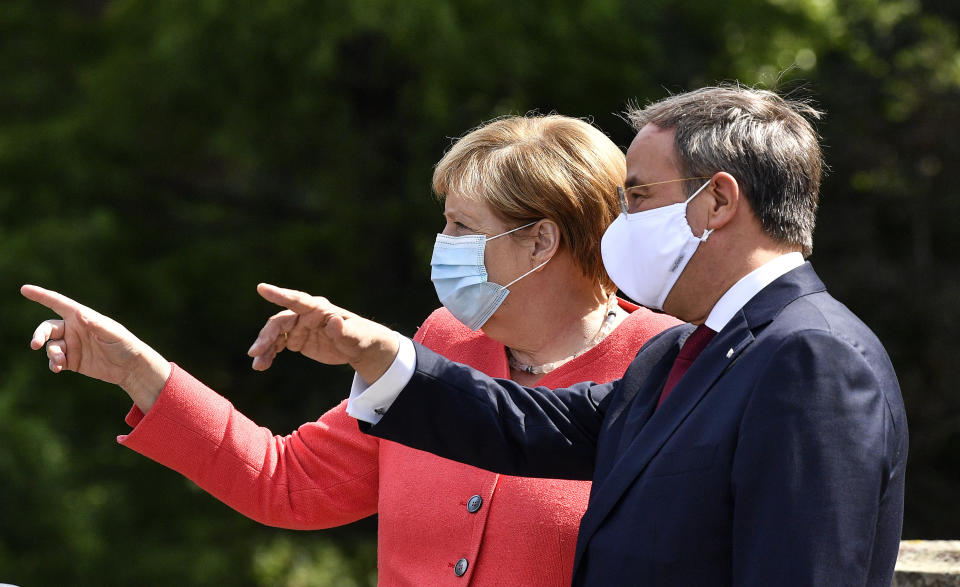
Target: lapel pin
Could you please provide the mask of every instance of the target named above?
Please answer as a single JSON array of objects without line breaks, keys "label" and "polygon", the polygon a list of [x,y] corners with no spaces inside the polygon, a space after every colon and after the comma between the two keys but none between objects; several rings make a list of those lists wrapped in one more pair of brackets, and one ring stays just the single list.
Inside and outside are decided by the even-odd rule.
[{"label": "lapel pin", "polygon": [[734,350],[735,349],[731,348],[727,351],[726,356],[727,359],[731,358],[734,352]]}]

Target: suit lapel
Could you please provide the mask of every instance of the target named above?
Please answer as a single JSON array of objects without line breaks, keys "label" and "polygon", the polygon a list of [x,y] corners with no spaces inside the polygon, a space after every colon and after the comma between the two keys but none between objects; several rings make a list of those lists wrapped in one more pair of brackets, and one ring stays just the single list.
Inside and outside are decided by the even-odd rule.
[{"label": "suit lapel", "polygon": [[[647,388],[647,383],[654,383],[665,378],[682,344],[694,329],[693,325],[680,325],[662,334],[647,344],[629,366],[620,383],[620,395],[615,406],[611,407],[604,417],[605,427],[609,427],[621,416],[629,418],[622,428],[629,431],[631,425],[641,425],[652,413],[657,401],[650,401],[650,392]],[[633,402],[643,402],[644,409],[639,411]]]},{"label": "suit lapel", "polygon": [[617,461],[606,478],[596,481],[589,506],[582,519],[574,562],[575,574],[589,540],[629,488],[722,375],[755,340],[755,333],[773,319],[785,305],[801,296],[826,290],[808,262],[770,284],[747,303],[705,348],[660,408],[653,412],[658,394],[650,389],[661,390],[669,368],[682,341],[676,339],[672,348],[661,350],[658,367],[666,362],[667,368],[653,368],[647,381],[633,383],[642,389],[632,400],[643,403],[626,407],[627,418],[618,447]]},{"label": "suit lapel", "polygon": [[680,350],[694,329],[693,325],[689,325],[681,336],[671,343],[671,347],[659,360],[654,363],[653,368],[646,371],[642,379],[636,383],[637,390],[642,389],[640,396],[630,404],[622,407],[626,412],[626,418],[621,430],[621,436],[617,445],[617,455],[623,455],[636,438],[636,432],[643,428],[656,410],[665,381]]},{"label": "suit lapel", "polygon": [[[632,408],[644,414],[652,414],[638,430],[623,429],[620,454],[609,475],[595,487],[593,497],[581,522],[580,535],[587,538],[593,534],[637,477],[641,474],[671,436],[712,387],[725,370],[754,339],[741,312],[723,332],[711,341],[670,394],[661,407],[653,412],[659,393],[644,393],[650,401]],[[665,358],[667,367],[658,381],[651,383],[657,391],[661,390],[672,358],[676,356],[675,352]],[[635,424],[644,420],[630,414],[625,425]],[[586,539],[578,543],[577,561],[582,554],[580,550],[586,546]]]}]

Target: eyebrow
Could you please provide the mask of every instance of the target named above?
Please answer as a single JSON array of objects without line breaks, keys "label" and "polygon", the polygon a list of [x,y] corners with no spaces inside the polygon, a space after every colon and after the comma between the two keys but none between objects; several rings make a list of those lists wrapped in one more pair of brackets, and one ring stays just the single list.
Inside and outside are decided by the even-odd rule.
[{"label": "eyebrow", "polygon": [[633,180],[629,182],[624,185],[624,190],[628,191],[636,189],[646,189],[650,186],[657,185],[657,182],[649,183],[641,182],[633,178],[630,179]]},{"label": "eyebrow", "polygon": [[464,212],[455,210],[449,213],[445,208],[443,215],[448,221],[460,222],[471,227],[475,227],[477,222],[475,218]]},{"label": "eyebrow", "polygon": [[649,177],[643,178],[633,175],[626,178],[624,185],[624,189],[627,190],[639,187],[644,187],[654,185],[661,183],[656,181],[653,182],[649,181]]}]

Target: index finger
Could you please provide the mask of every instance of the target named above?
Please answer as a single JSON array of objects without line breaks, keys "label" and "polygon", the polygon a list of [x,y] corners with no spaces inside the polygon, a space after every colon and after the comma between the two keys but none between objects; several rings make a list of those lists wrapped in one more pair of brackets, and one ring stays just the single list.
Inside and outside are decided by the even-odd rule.
[{"label": "index finger", "polygon": [[257,287],[257,291],[263,298],[272,303],[289,309],[299,314],[303,314],[322,309],[331,306],[325,298],[311,296],[304,292],[275,286],[270,284],[260,283]]},{"label": "index finger", "polygon": [[23,296],[52,310],[60,316],[66,318],[85,308],[83,305],[70,298],[51,290],[48,290],[38,286],[27,284],[21,287],[20,291]]}]

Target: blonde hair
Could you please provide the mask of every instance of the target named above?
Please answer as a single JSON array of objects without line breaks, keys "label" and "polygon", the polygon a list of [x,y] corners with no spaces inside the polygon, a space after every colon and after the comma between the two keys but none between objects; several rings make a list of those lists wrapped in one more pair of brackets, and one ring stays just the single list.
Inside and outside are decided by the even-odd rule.
[{"label": "blonde hair", "polygon": [[525,115],[499,118],[479,126],[458,140],[436,165],[431,186],[438,199],[455,192],[458,196],[486,202],[501,218],[518,226],[546,218],[556,222],[560,231],[560,246],[568,251],[585,276],[599,283],[607,291],[614,291],[615,287],[604,270],[600,250],[600,242],[605,230],[621,211],[615,189],[622,185],[626,174],[625,160],[622,151],[602,132],[583,120],[557,115]]}]

